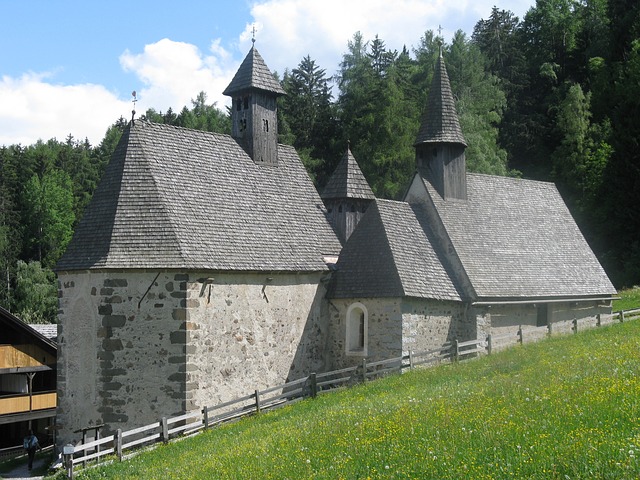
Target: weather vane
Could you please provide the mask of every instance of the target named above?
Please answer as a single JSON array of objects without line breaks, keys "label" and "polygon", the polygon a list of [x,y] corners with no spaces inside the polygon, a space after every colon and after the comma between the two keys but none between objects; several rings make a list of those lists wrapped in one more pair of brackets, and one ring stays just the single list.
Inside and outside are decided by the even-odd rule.
[{"label": "weather vane", "polygon": [[133,106],[132,115],[132,121],[133,123],[134,119],[136,112],[135,108],[137,100],[137,94],[135,90],[132,92],[133,101],[132,99]]}]

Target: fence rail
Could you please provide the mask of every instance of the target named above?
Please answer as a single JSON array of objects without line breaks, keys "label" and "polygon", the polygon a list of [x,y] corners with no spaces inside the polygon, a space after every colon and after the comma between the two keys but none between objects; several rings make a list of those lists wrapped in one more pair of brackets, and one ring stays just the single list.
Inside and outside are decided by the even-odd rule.
[{"label": "fence rail", "polygon": [[[318,395],[345,388],[351,385],[387,375],[413,369],[420,366],[449,361],[454,362],[492,352],[495,342],[507,340],[509,344],[524,343],[525,333],[520,326],[517,332],[493,336],[489,335],[483,340],[454,341],[445,343],[440,347],[425,351],[413,352],[391,359],[369,362],[364,357],[361,364],[329,372],[315,373],[291,382],[261,390],[256,390],[250,394],[212,406],[206,406],[200,410],[169,418],[164,417],[157,422],[126,431],[117,430],[115,434],[65,448],[64,462],[69,478],[73,476],[74,465],[94,460],[98,463],[108,455],[115,454],[119,460],[123,459],[125,451],[160,442],[168,442],[173,438],[190,434],[251,415],[289,405],[305,398],[312,398]],[[596,325],[601,326],[604,319],[610,323],[616,319],[621,322],[640,317],[640,308],[598,316]],[[577,334],[578,326],[575,320],[571,330]]]}]

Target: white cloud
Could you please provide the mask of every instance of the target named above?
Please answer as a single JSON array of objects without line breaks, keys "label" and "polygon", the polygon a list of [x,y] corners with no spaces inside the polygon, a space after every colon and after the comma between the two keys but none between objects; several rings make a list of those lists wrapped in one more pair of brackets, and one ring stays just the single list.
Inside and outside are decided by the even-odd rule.
[{"label": "white cloud", "polygon": [[[448,42],[456,30],[461,29],[470,35],[476,22],[489,16],[496,0],[461,0],[454,2],[446,0],[363,0],[325,0],[321,2],[305,0],[265,0],[254,2],[251,11],[255,21],[257,46],[270,68],[282,74],[285,68],[295,68],[303,57],[309,55],[330,76],[338,70],[342,55],[347,51],[347,43],[357,31],[361,32],[365,40],[372,40],[376,34],[384,41],[388,48],[400,50],[405,46],[410,49],[417,46],[421,38],[427,30],[436,31],[441,24],[443,29],[442,34]],[[514,0],[506,7],[521,17],[534,0]],[[240,45],[247,51],[250,45],[252,25],[247,25],[240,37]]]},{"label": "white cloud", "polygon": [[142,81],[144,86],[138,91],[140,102],[138,106],[140,113],[151,107],[159,111],[165,111],[170,107],[178,113],[185,105],[191,107],[191,101],[203,90],[207,95],[208,103],[216,102],[220,108],[227,103],[227,98],[221,94],[231,80],[237,68],[238,64],[222,46],[219,39],[212,41],[210,49],[211,55],[204,55],[196,46],[182,42],[178,42],[165,38],[155,43],[146,45],[142,53],[133,54],[127,50],[120,56],[120,63],[124,70],[133,73]]},{"label": "white cloud", "polygon": [[109,126],[130,109],[130,104],[119,100],[116,95],[100,85],[90,84],[68,85],[57,85],[48,81],[50,75],[45,73],[27,73],[18,78],[3,76],[0,82],[0,145],[22,144],[29,145],[40,139],[45,140],[52,138],[63,140],[70,134],[83,141],[86,136],[93,145],[99,143]]},{"label": "white cloud", "polygon": [[[435,30],[442,24],[444,38],[450,41],[455,30],[462,29],[470,35],[476,22],[489,16],[495,0],[393,0],[322,0],[254,0],[251,7],[252,20],[235,39],[213,39],[205,53],[194,45],[165,38],[144,46],[139,54],[126,49],[119,58],[122,69],[138,78],[140,85],[127,81],[138,93],[137,109],[140,114],[150,107],[163,112],[171,106],[177,113],[202,91],[206,92],[208,100],[222,108],[230,102],[222,94],[251,46],[252,28],[256,26],[256,45],[270,68],[283,75],[285,68],[295,68],[304,56],[309,55],[330,76],[337,72],[342,57],[353,34],[360,30],[365,40],[372,40],[377,33],[390,50],[416,47],[426,30]],[[56,85],[54,74],[28,73],[18,77],[5,76],[0,79],[0,145],[18,143],[29,144],[54,137],[62,140],[70,133],[80,139],[88,138],[92,144],[98,144],[109,126],[121,116],[130,117],[131,107],[130,98],[120,99],[118,93],[96,84]],[[512,0],[506,8],[521,17],[536,0]]]}]

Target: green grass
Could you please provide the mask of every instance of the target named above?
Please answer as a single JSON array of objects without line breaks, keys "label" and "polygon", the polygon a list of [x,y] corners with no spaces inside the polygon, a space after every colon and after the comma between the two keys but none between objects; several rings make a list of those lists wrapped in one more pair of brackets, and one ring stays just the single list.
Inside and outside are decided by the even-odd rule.
[{"label": "green grass", "polygon": [[613,311],[627,310],[640,308],[640,287],[637,286],[632,288],[619,291],[618,294],[619,300],[613,300]]},{"label": "green grass", "polygon": [[467,362],[421,370],[376,381],[204,432],[196,437],[162,446],[121,463],[88,470],[76,478],[231,479],[465,479],[577,479],[639,479],[640,473],[640,322],[633,321],[519,346],[494,355]]}]

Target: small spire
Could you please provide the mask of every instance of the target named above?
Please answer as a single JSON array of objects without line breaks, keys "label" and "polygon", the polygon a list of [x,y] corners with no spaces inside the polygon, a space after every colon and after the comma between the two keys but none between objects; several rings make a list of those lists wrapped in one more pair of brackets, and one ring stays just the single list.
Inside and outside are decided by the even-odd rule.
[{"label": "small spire", "polygon": [[436,42],[438,46],[439,50],[439,57],[442,58],[442,48],[443,44],[442,33],[442,29],[441,25],[439,25],[438,30],[438,37],[436,38]]}]

